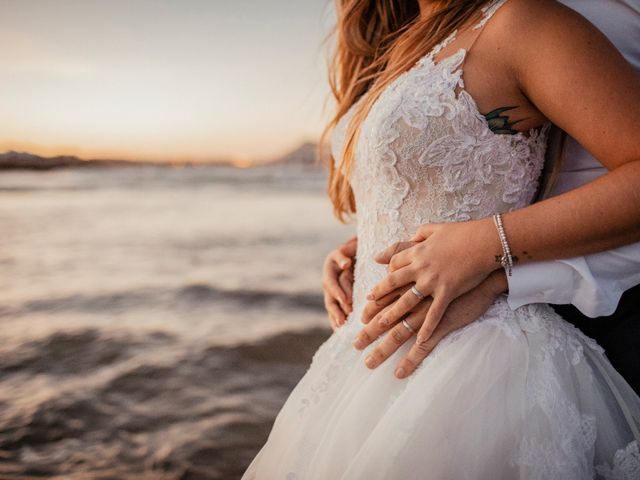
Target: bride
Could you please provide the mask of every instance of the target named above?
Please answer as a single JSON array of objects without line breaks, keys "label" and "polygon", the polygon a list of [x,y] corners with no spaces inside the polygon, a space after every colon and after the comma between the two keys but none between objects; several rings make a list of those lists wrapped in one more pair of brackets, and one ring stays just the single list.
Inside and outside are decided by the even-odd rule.
[{"label": "bride", "polygon": [[[376,348],[379,338],[360,351],[351,342],[361,334],[367,301],[377,302],[409,283],[396,303],[404,308],[430,297],[428,314],[421,326],[390,314],[380,317],[418,333],[418,346],[427,339],[449,304],[501,269],[508,274],[514,263],[587,254],[640,240],[637,185],[640,180],[640,148],[637,141],[640,118],[640,81],[612,45],[588,21],[552,0],[338,0],[338,38],[333,87],[339,105],[332,128],[332,155],[329,192],[339,219],[357,210],[358,245],[352,310],[345,324],[318,349],[309,368],[280,411],[267,441],[247,470],[243,479],[435,479],[640,479],[640,399],[613,368],[598,345],[562,319],[547,304],[531,304],[512,310],[500,296],[479,320],[447,336],[415,371],[394,370],[414,346],[404,343],[378,368],[368,369],[363,360]],[[610,172],[591,184],[531,206],[542,169],[550,121],[562,128],[597,156]],[[393,243],[414,240],[429,255],[399,254],[391,275],[373,256]]]}]

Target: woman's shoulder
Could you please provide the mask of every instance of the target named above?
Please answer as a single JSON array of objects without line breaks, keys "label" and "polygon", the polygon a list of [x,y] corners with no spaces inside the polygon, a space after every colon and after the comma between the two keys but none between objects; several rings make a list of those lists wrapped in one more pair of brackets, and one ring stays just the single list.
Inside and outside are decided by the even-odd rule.
[{"label": "woman's shoulder", "polygon": [[566,47],[571,45],[575,48],[584,48],[585,45],[609,43],[605,36],[588,20],[580,14],[556,0],[506,0],[498,10],[485,28],[490,45],[495,46],[500,53],[507,56],[512,52],[514,62],[521,62],[531,55],[538,57],[542,51],[548,51],[562,45]]},{"label": "woman's shoulder", "polygon": [[495,19],[502,17],[503,21],[509,21],[519,23],[523,21],[553,21],[557,15],[562,18],[581,17],[579,14],[558,0],[504,0],[501,6],[496,13]]},{"label": "woman's shoulder", "polygon": [[640,119],[640,91],[637,73],[605,35],[582,15],[554,0],[506,0],[486,28],[490,28],[483,40],[484,54],[494,59],[500,57],[505,71],[511,74],[524,96],[548,119],[566,131],[609,168],[614,168],[630,158],[638,158],[637,126]]},{"label": "woman's shoulder", "polygon": [[572,31],[576,29],[588,29],[595,28],[585,17],[557,0],[506,0],[498,10],[491,22],[491,29],[498,34],[512,35],[511,40],[516,41],[531,34],[542,34],[553,30]]}]

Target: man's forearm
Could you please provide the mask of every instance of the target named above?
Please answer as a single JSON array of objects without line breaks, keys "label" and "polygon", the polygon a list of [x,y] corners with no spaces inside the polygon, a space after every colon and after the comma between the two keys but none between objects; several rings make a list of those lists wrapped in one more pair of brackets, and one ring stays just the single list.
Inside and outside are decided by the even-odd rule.
[{"label": "man's forearm", "polygon": [[504,293],[508,293],[509,289],[509,285],[506,273],[503,269],[493,271],[485,281],[488,291],[496,297]]}]

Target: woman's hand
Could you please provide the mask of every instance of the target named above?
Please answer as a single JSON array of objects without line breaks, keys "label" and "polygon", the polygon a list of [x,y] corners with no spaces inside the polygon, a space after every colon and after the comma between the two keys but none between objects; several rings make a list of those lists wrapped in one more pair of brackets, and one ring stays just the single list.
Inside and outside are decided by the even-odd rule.
[{"label": "woman's hand", "polygon": [[354,236],[346,242],[329,253],[324,261],[323,270],[323,281],[324,301],[325,307],[328,313],[331,326],[334,331],[344,324],[347,316],[352,310],[353,267],[357,248],[357,237]]},{"label": "woman's hand", "polygon": [[[396,378],[404,378],[411,374],[431,352],[443,338],[452,332],[470,324],[484,314],[493,303],[497,297],[507,289],[506,275],[502,269],[494,272],[477,286],[452,302],[447,308],[441,322],[437,326],[428,341],[418,344],[414,344],[410,350],[400,361],[395,371]],[[354,347],[359,350],[363,349],[388,330],[384,338],[365,358],[365,363],[369,368],[373,369],[380,365],[412,337],[413,333],[401,323],[397,323],[392,327],[376,322],[369,322],[359,333],[353,343]],[[427,298],[421,301],[403,318],[415,331],[419,330],[431,305],[431,299]],[[392,295],[382,301],[388,302]]]},{"label": "woman's hand", "polygon": [[[373,288],[367,298],[371,302],[379,302],[382,298],[399,289],[405,288],[404,292],[390,307],[377,315],[376,321],[391,326],[423,300],[409,289],[413,284],[425,297],[431,297],[431,303],[417,336],[417,344],[425,343],[435,330],[449,304],[454,300],[477,286],[502,264],[495,260],[503,251],[492,218],[463,222],[439,224],[429,224],[421,226],[411,240],[412,246],[398,252],[400,243],[392,245],[375,256],[377,263],[388,263],[390,274]],[[375,310],[374,306],[366,305],[365,312]]]}]

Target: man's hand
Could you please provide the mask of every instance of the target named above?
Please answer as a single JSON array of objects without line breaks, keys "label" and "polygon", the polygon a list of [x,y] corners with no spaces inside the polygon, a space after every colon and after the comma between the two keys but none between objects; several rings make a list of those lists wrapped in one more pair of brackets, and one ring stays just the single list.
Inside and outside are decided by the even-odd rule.
[{"label": "man's hand", "polygon": [[[431,352],[446,335],[471,323],[483,315],[499,295],[507,290],[507,282],[505,272],[501,270],[493,273],[479,285],[456,299],[448,305],[442,319],[429,339],[423,343],[415,343],[409,351],[400,361],[395,371],[396,377],[402,379],[411,374]],[[388,330],[384,338],[366,358],[364,363],[371,369],[375,368],[382,363],[415,334],[409,331],[400,321],[391,327],[380,322],[373,321],[367,324],[359,333],[354,342],[354,347],[361,350],[370,344],[382,334]],[[404,319],[416,333],[425,321],[426,314],[431,304],[431,297],[423,300],[410,311]],[[382,313],[394,305],[391,303],[383,308]],[[404,293],[396,292],[398,296]]]},{"label": "man's hand", "polygon": [[[408,248],[402,248],[402,244],[395,244],[376,255],[375,260],[379,263],[389,263],[389,273],[382,281],[375,285],[366,298],[370,301],[378,301],[383,297],[403,287],[415,287],[420,294],[408,288],[386,317],[389,323],[393,324],[428,296],[433,300],[417,334],[416,343],[425,343],[436,328],[449,304],[455,299],[477,286],[493,272],[502,268],[495,260],[496,254],[502,251],[498,234],[491,218],[478,220],[437,224],[426,224],[419,227],[416,234],[409,243],[415,243]],[[473,248],[469,249],[469,243],[472,238]]]},{"label": "man's hand", "polygon": [[328,313],[331,326],[334,331],[344,324],[347,316],[352,310],[352,291],[354,278],[353,273],[354,263],[357,247],[357,237],[354,236],[346,242],[329,253],[326,258],[323,267],[323,281],[324,301],[325,307]]}]

